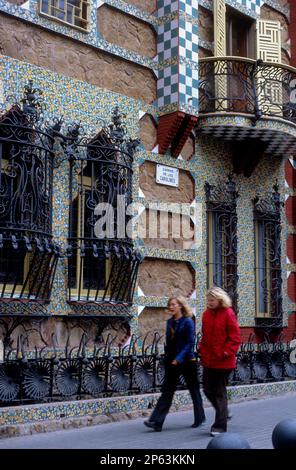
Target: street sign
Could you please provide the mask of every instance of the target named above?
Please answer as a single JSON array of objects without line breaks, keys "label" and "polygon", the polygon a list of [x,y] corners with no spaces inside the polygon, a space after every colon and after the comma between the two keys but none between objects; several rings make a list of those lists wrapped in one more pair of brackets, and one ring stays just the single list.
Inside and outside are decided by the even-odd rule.
[{"label": "street sign", "polygon": [[179,183],[179,169],[157,164],[156,173],[156,182],[160,184],[176,187],[178,187]]}]

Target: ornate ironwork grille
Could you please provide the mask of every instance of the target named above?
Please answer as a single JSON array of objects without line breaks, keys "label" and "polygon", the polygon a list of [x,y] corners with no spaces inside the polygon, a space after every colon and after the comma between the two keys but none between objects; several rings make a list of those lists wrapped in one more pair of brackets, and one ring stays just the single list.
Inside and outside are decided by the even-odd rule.
[{"label": "ornate ironwork grille", "polygon": [[208,286],[216,285],[226,290],[232,299],[234,308],[236,312],[238,311],[237,298],[237,282],[238,278],[237,273],[237,226],[236,201],[238,194],[235,189],[235,185],[230,176],[227,182],[218,186],[211,185],[207,182],[205,185],[207,209],[207,237],[208,241],[207,254]]},{"label": "ornate ironwork grille", "polygon": [[254,116],[255,121],[263,115],[281,117],[296,124],[296,117],[295,98],[294,86],[296,77],[295,71],[286,65],[265,63],[261,60],[255,60],[229,57],[223,58],[208,58],[199,60],[199,111],[201,115],[213,112],[238,112],[250,114]]},{"label": "ornate ironwork grille", "polygon": [[70,301],[121,304],[127,304],[131,303],[135,286],[139,262],[141,258],[140,254],[134,251],[132,241],[125,229],[130,217],[126,213],[126,209],[131,202],[132,192],[132,170],[133,154],[138,142],[125,139],[125,132],[121,124],[121,118],[116,107],[113,116],[113,122],[110,126],[103,128],[94,138],[80,138],[77,127],[75,139],[72,131],[67,135],[65,150],[70,162],[70,198],[68,260],[68,288]]},{"label": "ornate ironwork grille", "polygon": [[42,124],[41,116],[42,106],[38,96],[41,92],[37,89],[33,89],[31,81],[25,89],[24,96],[20,104],[16,104],[0,118],[0,295],[1,301],[20,300],[49,300],[53,280],[59,252],[58,246],[53,243],[51,233],[52,211],[53,140],[50,133]]},{"label": "ornate ironwork grille", "polygon": [[254,201],[255,246],[256,278],[256,324],[263,326],[281,326],[282,322],[282,289],[281,266],[281,222],[280,209],[281,205],[280,196],[276,184],[272,193],[268,198],[261,198],[257,195]]},{"label": "ornate ironwork grille", "polygon": [[40,13],[50,17],[52,17],[59,21],[66,23],[84,30],[88,30],[89,18],[89,13],[90,3],[86,0],[39,0]]}]

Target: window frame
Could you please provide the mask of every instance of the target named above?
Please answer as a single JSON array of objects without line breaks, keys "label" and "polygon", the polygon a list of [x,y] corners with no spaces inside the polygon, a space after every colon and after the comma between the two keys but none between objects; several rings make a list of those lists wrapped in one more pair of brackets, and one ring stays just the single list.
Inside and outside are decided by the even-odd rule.
[{"label": "window frame", "polygon": [[[91,301],[98,297],[102,297],[102,296],[110,293],[110,286],[105,292],[106,284],[104,289],[98,289],[100,290],[84,288],[84,264],[83,267],[80,253],[78,247],[75,255],[76,259],[75,267],[76,267],[76,287],[68,287],[71,292],[71,297],[73,301],[77,300],[82,301],[86,300]],[[77,223],[76,227],[77,231],[77,240],[84,240],[85,214],[85,197],[86,191],[91,190],[91,177],[87,176],[83,176],[82,180],[79,172],[77,176],[83,184],[81,185],[78,181],[77,187],[77,191],[73,192],[72,205],[74,201],[78,197],[77,212]],[[105,285],[110,275],[111,269],[111,259],[105,259]],[[78,279],[78,273],[81,273],[81,280]],[[83,233],[81,233],[81,228],[83,229]],[[82,220],[80,219],[82,214]],[[79,290],[79,284],[81,285]]]},{"label": "window frame", "polygon": [[[38,10],[40,15],[48,19],[56,21],[63,24],[63,25],[72,27],[80,31],[85,33],[89,33],[90,29],[90,11],[91,3],[87,0],[77,0],[85,4],[87,10],[86,14],[86,18],[81,17],[77,17],[80,21],[85,23],[85,28],[77,25],[73,22],[69,22],[54,15],[49,13],[42,10],[42,5],[44,1],[47,1],[48,5],[47,11],[52,10],[58,10],[63,11],[55,6],[51,6],[51,3],[57,3],[61,0],[38,0]],[[75,7],[74,5],[70,5],[74,8],[84,9],[80,7]],[[62,0],[63,1],[68,3],[69,0]],[[65,13],[66,18],[67,16],[66,8]],[[66,6],[67,8],[67,3]]]}]

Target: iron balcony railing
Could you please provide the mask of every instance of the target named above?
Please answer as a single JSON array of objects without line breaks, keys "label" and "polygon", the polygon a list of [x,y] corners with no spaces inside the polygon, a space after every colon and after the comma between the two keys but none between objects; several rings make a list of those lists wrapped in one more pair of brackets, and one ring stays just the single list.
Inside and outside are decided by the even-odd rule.
[{"label": "iron balcony railing", "polygon": [[199,111],[200,115],[219,112],[232,113],[242,113],[252,116],[254,123],[263,116],[269,116],[283,119],[296,124],[296,69],[282,64],[272,63],[264,63],[261,59],[255,60],[238,57],[211,57],[199,60]]}]

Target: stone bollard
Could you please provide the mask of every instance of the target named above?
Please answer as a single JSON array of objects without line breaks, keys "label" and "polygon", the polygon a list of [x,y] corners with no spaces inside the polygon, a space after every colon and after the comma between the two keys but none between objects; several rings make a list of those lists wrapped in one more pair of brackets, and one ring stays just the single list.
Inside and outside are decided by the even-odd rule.
[{"label": "stone bollard", "polygon": [[275,427],[272,434],[272,441],[274,449],[292,449],[296,450],[296,418],[289,418],[279,422]]},{"label": "stone bollard", "polygon": [[250,449],[250,446],[248,442],[238,434],[225,432],[218,435],[213,438],[208,444],[207,449]]}]

